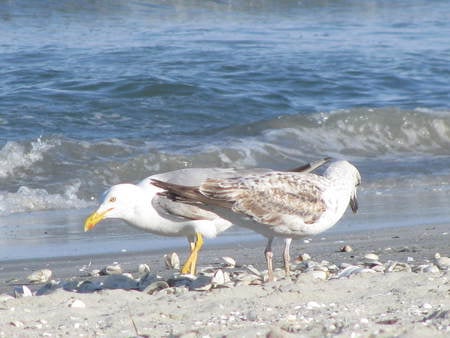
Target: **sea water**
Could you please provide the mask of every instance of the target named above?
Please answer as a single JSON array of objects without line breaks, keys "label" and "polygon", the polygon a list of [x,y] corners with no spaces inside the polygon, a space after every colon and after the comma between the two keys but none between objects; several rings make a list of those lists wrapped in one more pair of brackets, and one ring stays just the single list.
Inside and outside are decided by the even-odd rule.
[{"label": "sea water", "polygon": [[[134,182],[155,173],[187,167],[265,167],[282,170],[326,156],[348,159],[360,169],[363,181],[359,192],[360,210],[357,215],[348,214],[330,231],[343,231],[422,224],[450,223],[450,19],[450,3],[443,1],[320,1],[170,1],[0,1],[0,260],[168,248],[184,245],[186,240],[160,237],[138,231],[119,221],[103,221],[93,232],[83,233],[83,219],[95,209],[102,192],[111,185],[123,182]],[[246,230],[235,227],[214,241],[245,241],[259,236]]]}]

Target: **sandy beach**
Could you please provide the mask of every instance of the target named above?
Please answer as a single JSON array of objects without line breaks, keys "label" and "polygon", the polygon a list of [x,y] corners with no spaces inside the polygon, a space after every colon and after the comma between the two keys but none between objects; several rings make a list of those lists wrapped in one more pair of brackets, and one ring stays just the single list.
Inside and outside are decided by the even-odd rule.
[{"label": "sandy beach", "polygon": [[[200,277],[193,279],[177,277],[176,271],[168,269],[164,262],[164,252],[149,252],[89,257],[63,258],[6,262],[0,262],[0,337],[92,337],[97,336],[118,337],[379,337],[447,337],[450,333],[450,281],[449,262],[444,259],[449,253],[449,225],[430,225],[428,226],[392,228],[354,233],[327,234],[309,239],[305,242],[295,241],[292,250],[293,270],[290,278],[285,278],[282,269],[277,270],[278,280],[271,283],[264,283],[264,240],[227,247],[206,246],[200,257]],[[52,270],[51,283],[28,283],[27,276],[42,269]],[[98,271],[118,264],[124,274],[97,275]],[[281,242],[275,248],[276,266],[281,267]],[[25,284],[34,296],[21,297]],[[231,267],[222,256],[232,257],[237,263]],[[340,251],[346,245],[351,246],[352,252]],[[185,252],[179,252],[180,260],[184,259]],[[435,259],[435,253],[440,253],[441,259]],[[139,264],[147,264],[149,271]]]}]

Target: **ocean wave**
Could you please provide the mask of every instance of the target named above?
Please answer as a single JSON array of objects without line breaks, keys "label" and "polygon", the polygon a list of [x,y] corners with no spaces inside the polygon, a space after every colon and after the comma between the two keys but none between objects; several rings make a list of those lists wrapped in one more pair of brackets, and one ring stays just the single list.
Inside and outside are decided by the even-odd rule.
[{"label": "ocean wave", "polygon": [[[439,111],[423,109],[407,110],[381,108],[383,109],[362,109],[342,110],[329,113],[305,114],[290,116],[283,116],[270,120],[238,127],[233,133],[237,136],[242,135],[242,140],[237,139],[234,143],[249,145],[260,149],[267,148],[271,151],[280,151],[290,156],[317,155],[323,154],[356,157],[388,156],[402,154],[411,156],[423,154],[432,155],[450,155],[450,115],[448,111]],[[244,134],[251,134],[251,137],[245,137]]]},{"label": "ocean wave", "polygon": [[60,194],[59,193],[53,194],[49,193],[46,189],[40,188],[33,189],[26,186],[22,186],[15,192],[0,192],[0,215],[3,216],[16,213],[50,210],[69,209],[78,209],[87,207],[93,205],[93,202],[80,199],[77,197],[77,193],[80,187],[81,181],[73,185],[64,187],[64,192]]},{"label": "ocean wave", "polygon": [[8,141],[0,150],[0,178],[4,178],[11,175],[17,175],[17,171],[24,170],[31,168],[36,162],[42,161],[44,153],[45,153],[57,145],[54,141],[44,141],[40,138],[39,138],[25,145],[15,141]]},{"label": "ocean wave", "polygon": [[367,189],[378,190],[415,186],[420,187],[414,182],[424,182],[438,189],[444,189],[450,175],[450,115],[448,111],[421,109],[412,110],[386,109],[365,109],[361,108],[323,113],[282,116],[272,119],[224,129],[214,135],[173,136],[170,140],[139,138],[134,139],[114,138],[99,140],[80,140],[59,136],[44,136],[36,140],[7,142],[0,150],[0,215],[5,214],[38,210],[81,208],[91,205],[103,191],[111,185],[126,182],[136,182],[152,174],[188,167],[234,167],[238,168],[263,167],[283,170],[325,156],[344,158],[354,161],[363,172]]}]

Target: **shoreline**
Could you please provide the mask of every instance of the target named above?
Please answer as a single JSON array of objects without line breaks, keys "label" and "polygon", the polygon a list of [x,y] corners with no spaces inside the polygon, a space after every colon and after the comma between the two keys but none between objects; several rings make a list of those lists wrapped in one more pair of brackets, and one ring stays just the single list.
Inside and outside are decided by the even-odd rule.
[{"label": "shoreline", "polygon": [[[146,263],[150,268],[150,272],[158,274],[167,280],[174,272],[165,268],[163,255],[172,252],[159,250],[134,253],[128,253],[0,262],[0,336],[24,336],[32,334],[40,336],[93,336],[100,335],[125,337],[152,336],[198,337],[208,335],[212,337],[303,336],[368,336],[374,334],[386,337],[401,335],[412,337],[443,337],[450,333],[450,272],[446,269],[435,269],[430,272],[415,272],[416,266],[433,266],[435,253],[450,257],[449,226],[444,224],[380,229],[343,233],[325,233],[304,241],[293,241],[291,252],[294,271],[291,278],[284,278],[281,269],[282,241],[276,241],[274,248],[274,261],[279,277],[276,282],[213,288],[208,291],[190,291],[184,287],[172,287],[149,295],[143,291],[108,289],[88,293],[70,292],[57,287],[46,295],[20,298],[12,298],[14,287],[26,283],[26,277],[35,270],[51,269],[55,281],[78,281],[87,279],[87,272],[118,262],[124,272],[137,276],[139,264]],[[250,264],[262,273],[265,268],[264,251],[265,239],[257,241],[208,245],[200,252],[199,269],[220,270],[234,276]],[[366,268],[363,264],[366,254],[376,254],[385,268],[391,261],[410,268],[390,273],[375,270],[370,273],[355,273],[345,277],[335,278],[346,264]],[[299,269],[303,265],[295,259],[305,252],[311,256],[311,261],[330,268],[325,277]],[[222,256],[229,256],[235,259],[238,272],[225,268]],[[187,246],[178,252],[181,262],[186,258]],[[345,245],[352,246],[353,252],[339,251]],[[44,285],[27,285],[34,292]],[[81,308],[72,307],[74,300],[80,300]],[[339,272],[332,272],[331,265],[339,267]]]}]

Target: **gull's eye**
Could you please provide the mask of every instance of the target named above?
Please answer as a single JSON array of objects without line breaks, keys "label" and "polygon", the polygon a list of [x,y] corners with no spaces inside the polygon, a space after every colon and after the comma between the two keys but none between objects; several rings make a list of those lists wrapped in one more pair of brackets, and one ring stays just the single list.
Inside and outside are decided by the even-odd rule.
[{"label": "gull's eye", "polygon": [[109,200],[109,202],[114,203],[116,201],[116,197],[111,197]]}]

